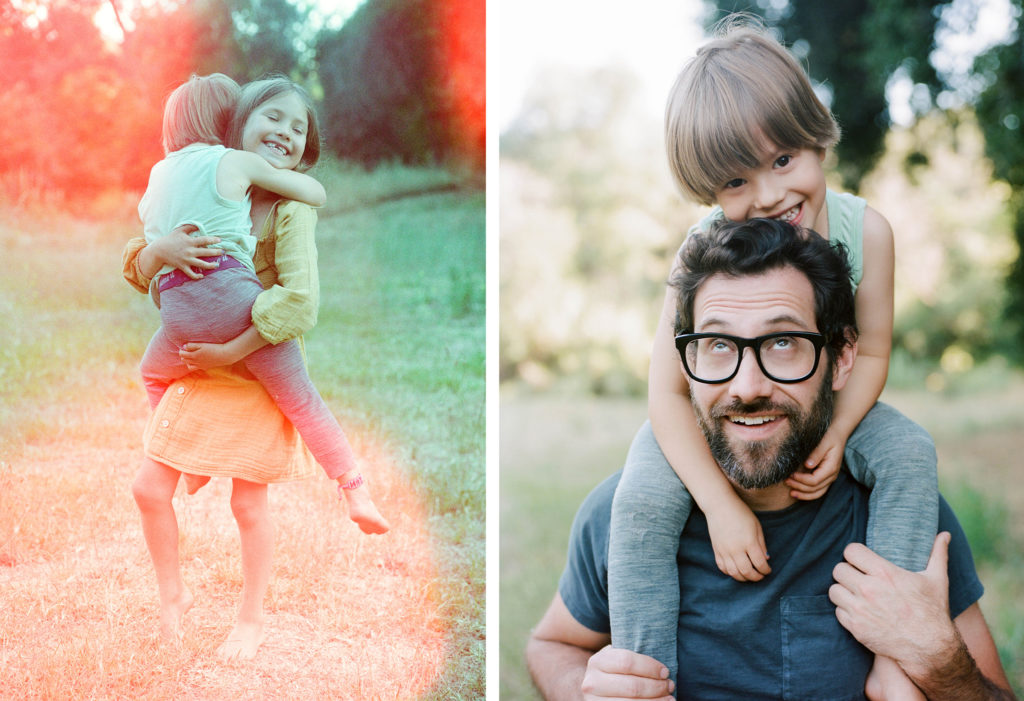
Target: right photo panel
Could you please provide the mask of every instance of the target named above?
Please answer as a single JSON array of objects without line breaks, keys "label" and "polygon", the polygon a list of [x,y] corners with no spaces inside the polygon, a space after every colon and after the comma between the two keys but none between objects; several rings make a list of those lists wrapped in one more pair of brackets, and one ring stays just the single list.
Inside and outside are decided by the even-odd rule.
[{"label": "right photo panel", "polygon": [[1024,615],[1017,603],[1024,591],[1024,312],[1024,147],[1020,0],[874,5],[857,2],[649,2],[627,7],[523,0],[495,6],[499,144],[500,622],[498,695],[504,699],[704,699],[1015,698],[1024,693]]}]

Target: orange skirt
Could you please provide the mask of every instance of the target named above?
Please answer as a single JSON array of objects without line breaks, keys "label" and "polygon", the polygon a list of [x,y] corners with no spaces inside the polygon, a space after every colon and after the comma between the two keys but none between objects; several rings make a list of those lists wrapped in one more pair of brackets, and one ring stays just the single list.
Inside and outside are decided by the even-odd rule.
[{"label": "orange skirt", "polygon": [[258,483],[273,483],[307,479],[319,473],[318,465],[292,424],[279,410],[259,381],[245,378],[226,369],[216,369],[208,372],[197,372],[171,384],[146,426],[143,439],[146,455],[153,460],[185,473],[215,477],[239,478]]}]

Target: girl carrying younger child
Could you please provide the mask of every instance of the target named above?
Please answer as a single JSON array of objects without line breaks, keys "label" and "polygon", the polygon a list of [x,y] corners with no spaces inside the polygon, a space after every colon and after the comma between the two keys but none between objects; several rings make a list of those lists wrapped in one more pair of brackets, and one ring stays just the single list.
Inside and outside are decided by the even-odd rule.
[{"label": "girl carrying younger child", "polygon": [[342,429],[308,377],[299,343],[293,340],[273,345],[263,338],[251,320],[255,299],[264,292],[251,261],[257,241],[250,233],[250,188],[257,187],[314,206],[323,206],[327,196],[321,184],[306,174],[275,166],[274,159],[284,162],[290,155],[293,136],[305,143],[305,125],[287,122],[278,114],[285,136],[266,136],[263,155],[222,146],[238,101],[240,86],[222,73],[201,77],[195,76],[172,92],[166,103],[163,124],[164,159],[153,167],[139,210],[148,244],[184,225],[194,226],[200,236],[217,237],[223,253],[197,277],[164,264],[154,282],[158,289],[162,325],[150,341],[140,366],[152,408],[156,407],[171,382],[189,373],[187,344],[226,344],[257,378],[298,431],[316,459],[347,500],[352,520],[366,533],[384,533],[390,528],[370,497]]},{"label": "girl carrying younger child", "polygon": [[[834,420],[802,470],[787,480],[794,497],[807,500],[822,497],[844,462],[856,480],[871,488],[867,546],[903,568],[917,571],[925,568],[936,532],[938,501],[935,447],[926,431],[878,400],[887,377],[893,322],[893,240],[889,222],[860,198],[828,189],[822,164],[827,150],[839,140],[839,129],[833,117],[816,96],[804,71],[784,47],[760,28],[734,24],[701,49],[681,72],[670,94],[666,114],[666,142],[672,174],[686,196],[702,204],[718,206],[689,233],[701,232],[715,219],[742,221],[757,217],[781,219],[846,246],[853,271],[859,344],[851,379],[837,397]],[[667,666],[672,679],[685,672],[685,660],[677,660],[676,641],[680,585],[675,558],[682,529],[695,503],[706,515],[717,565],[722,572],[740,581],[757,581],[771,573],[759,520],[739,498],[712,458],[689,403],[688,384],[673,339],[674,297],[669,291],[656,333],[649,372],[649,421],[634,441],[613,501],[608,581],[612,644],[649,655]],[[894,663],[876,660],[883,678]]]},{"label": "girl carrying younger child", "polygon": [[[132,487],[159,587],[161,635],[172,641],[182,638],[184,618],[195,600],[183,577],[179,551],[179,528],[172,498],[183,473],[190,493],[212,477],[231,478],[230,508],[238,527],[243,580],[236,622],[216,653],[221,659],[254,658],[264,638],[264,601],[272,574],[274,526],[268,500],[268,484],[312,478],[318,470],[307,446],[267,393],[238,360],[246,352],[229,344],[187,344],[182,354],[190,366],[205,369],[173,382],[147,423],[143,439],[145,455]],[[252,233],[257,242],[252,264],[265,291],[256,298],[251,319],[261,335],[274,344],[301,339],[316,323],[319,300],[319,280],[315,239],[316,209],[255,187],[251,192]],[[243,86],[224,140],[228,147],[256,153],[277,168],[306,172],[317,164],[320,154],[319,126],[312,99],[301,86],[282,76],[272,76]],[[142,236],[131,240],[124,250],[124,277],[138,292],[149,292],[154,277],[166,264],[197,280],[222,253],[216,236],[187,236],[185,227],[148,244]]]}]

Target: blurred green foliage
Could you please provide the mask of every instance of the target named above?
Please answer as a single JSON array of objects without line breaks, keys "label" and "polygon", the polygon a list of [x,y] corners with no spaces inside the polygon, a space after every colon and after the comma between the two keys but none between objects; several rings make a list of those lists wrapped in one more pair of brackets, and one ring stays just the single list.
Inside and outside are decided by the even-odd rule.
[{"label": "blurred green foliage", "polygon": [[483,170],[485,133],[484,0],[367,0],[338,32],[323,32],[317,43],[317,58],[324,97],[325,138],[335,155],[371,166],[393,158],[406,163],[453,162]]},{"label": "blurred green foliage", "polygon": [[[484,0],[366,0],[349,25],[337,28],[315,13],[311,3],[285,0],[173,0],[157,3],[108,3],[104,0],[46,0],[0,4],[0,66],[8,79],[0,95],[0,106],[7,114],[23,114],[19,136],[0,155],[0,200],[19,205],[31,202],[75,209],[77,214],[109,215],[96,203],[144,188],[151,166],[163,156],[160,140],[163,104],[167,94],[192,74],[225,73],[242,83],[274,73],[288,75],[322,97],[321,118],[326,117],[327,150],[369,166],[394,159],[407,163],[443,162],[483,172],[484,129]],[[118,19],[124,38],[105,37],[93,19],[100,9],[121,8]],[[359,151],[344,146],[349,135],[358,142]],[[353,38],[362,50],[338,50],[351,44]],[[380,74],[388,66],[412,67]],[[370,138],[387,132],[388,139]]]}]

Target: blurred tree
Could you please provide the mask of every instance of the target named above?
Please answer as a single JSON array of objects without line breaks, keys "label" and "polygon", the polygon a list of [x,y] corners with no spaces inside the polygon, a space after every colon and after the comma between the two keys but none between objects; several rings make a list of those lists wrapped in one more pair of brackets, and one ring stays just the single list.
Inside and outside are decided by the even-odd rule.
[{"label": "blurred tree", "polygon": [[80,210],[106,193],[144,188],[151,165],[161,158],[160,133],[164,100],[171,90],[194,73],[224,72],[242,82],[275,70],[301,79],[309,74],[312,56],[308,44],[303,55],[298,35],[306,14],[283,0],[205,0],[134,4],[129,16],[119,7],[125,37],[119,42],[104,39],[93,19],[108,0],[55,0],[37,3],[0,3],[0,66],[9,82],[0,95],[0,106],[7,114],[21,115],[19,136],[0,156],[0,191],[11,200],[36,199],[50,203],[63,199]]},{"label": "blurred tree", "polygon": [[660,125],[641,110],[636,76],[622,68],[608,67],[587,71],[551,68],[542,74],[526,96],[521,111],[501,135],[501,238],[499,372],[502,380],[518,377],[540,387],[558,379],[598,393],[642,392],[650,350],[650,341],[664,287],[673,253],[683,239],[687,226],[697,220],[699,207],[681,201],[670,180],[665,160]]},{"label": "blurred tree", "polygon": [[[99,2],[83,0],[44,7],[28,7],[18,10],[6,3],[3,20],[8,23],[0,34],[0,64],[9,82],[0,95],[0,108],[18,122],[19,132],[0,156],[0,171],[9,194],[20,198],[27,192],[45,193],[52,189],[74,193],[85,199],[118,183],[121,175],[101,160],[105,146],[116,142],[119,129],[125,126],[118,104],[122,89],[116,60],[105,48],[91,17]],[[119,154],[114,155],[115,164],[119,163]]]},{"label": "blurred tree", "polygon": [[393,158],[408,163],[456,161],[483,169],[485,125],[484,0],[367,0],[339,31],[323,33],[317,44],[319,75],[324,94],[325,139],[329,148],[340,156],[371,165]]},{"label": "blurred tree", "polygon": [[[1008,291],[1007,317],[1016,342],[1008,345],[1006,352],[1024,362],[1024,140],[1021,129],[1024,118],[1024,42],[1018,25],[1013,31],[1011,41],[994,47],[977,57],[973,66],[973,73],[979,76],[984,87],[974,107],[986,141],[986,153],[993,163],[996,177],[1003,179],[1011,186],[1009,202],[1014,236],[1018,246],[1018,256],[1007,277]],[[1019,22],[1024,10],[1021,0],[1010,0],[1015,19]]]},{"label": "blurred tree", "polygon": [[234,30],[234,40],[238,46],[241,60],[236,72],[230,74],[241,82],[258,79],[272,73],[284,74],[308,86],[314,71],[313,61],[315,48],[312,44],[315,39],[309,31],[309,8],[301,7],[288,0],[229,0]]}]

